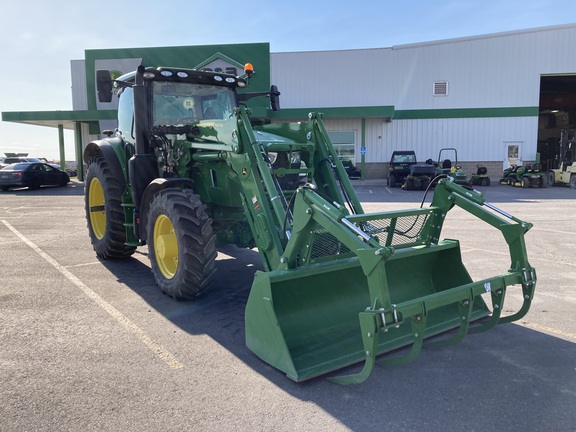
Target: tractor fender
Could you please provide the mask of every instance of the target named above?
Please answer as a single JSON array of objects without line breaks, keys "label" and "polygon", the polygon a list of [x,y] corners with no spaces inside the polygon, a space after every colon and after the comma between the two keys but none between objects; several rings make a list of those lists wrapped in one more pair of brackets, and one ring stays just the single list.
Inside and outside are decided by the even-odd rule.
[{"label": "tractor fender", "polygon": [[84,151],[83,158],[85,163],[88,164],[93,157],[99,156],[103,156],[112,172],[114,176],[120,183],[121,190],[124,191],[127,183],[126,176],[126,165],[121,163],[118,153],[116,149],[122,149],[123,145],[123,140],[120,138],[111,138],[89,142]]},{"label": "tractor fender", "polygon": [[162,190],[170,188],[193,189],[193,181],[188,178],[158,178],[150,182],[143,194],[140,203],[139,213],[140,213],[139,233],[140,238],[144,240],[147,238],[147,234],[148,214],[151,201],[156,193]]}]

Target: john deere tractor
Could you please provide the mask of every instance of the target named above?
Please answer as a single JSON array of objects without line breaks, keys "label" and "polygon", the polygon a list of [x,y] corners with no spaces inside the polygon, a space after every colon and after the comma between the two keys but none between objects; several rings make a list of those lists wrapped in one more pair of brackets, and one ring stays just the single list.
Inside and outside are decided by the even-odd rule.
[{"label": "john deere tractor", "polygon": [[[468,185],[468,179],[466,173],[458,163],[457,149],[453,148],[442,148],[439,152],[437,166],[436,175],[445,175],[450,178],[456,183],[460,185]],[[453,159],[449,157],[453,155]]]},{"label": "john deere tractor", "polygon": [[[190,69],[142,66],[114,81],[119,99],[117,129],[88,144],[83,157],[88,166],[85,201],[89,234],[96,254],[103,259],[129,258],[137,248],[147,244],[153,277],[161,290],[175,299],[193,298],[213,287],[218,245],[232,243],[244,248],[257,248],[264,270],[256,272],[245,310],[246,344],[256,355],[298,382],[362,361],[362,371],[347,376],[331,376],[331,380],[342,384],[362,382],[368,377],[379,355],[404,346],[411,346],[405,357],[381,360],[396,363],[412,360],[420,351],[424,339],[453,329],[448,344],[461,340],[467,333],[486,330],[498,323],[518,320],[529,310],[537,277],[527,258],[524,235],[532,226],[486,202],[480,193],[463,188],[450,179],[439,180],[431,207],[365,214],[323,124],[322,114],[312,112],[300,123],[254,123],[244,102],[255,97],[269,97],[273,109],[279,109],[279,90],[273,85],[269,92],[246,92],[253,70],[249,65],[242,76]],[[441,228],[450,209],[459,206],[501,231],[509,247],[511,267],[496,276],[474,281],[462,263],[459,241],[441,238]],[[522,291],[523,305],[517,313],[501,316],[508,287]],[[112,100],[112,80],[108,71],[97,71],[98,98],[103,102]]]}]

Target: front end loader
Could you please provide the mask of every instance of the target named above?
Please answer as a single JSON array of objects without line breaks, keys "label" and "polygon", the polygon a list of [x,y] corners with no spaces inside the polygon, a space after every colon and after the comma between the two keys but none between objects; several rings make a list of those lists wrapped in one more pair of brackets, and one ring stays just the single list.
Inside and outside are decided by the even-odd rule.
[{"label": "front end loader", "polygon": [[[527,313],[534,294],[536,275],[528,260],[523,236],[532,226],[486,202],[479,192],[460,186],[451,177],[439,180],[430,207],[365,214],[326,130],[320,113],[310,113],[305,122],[291,123],[253,122],[245,102],[255,97],[269,97],[273,109],[279,109],[278,90],[273,85],[269,92],[244,93],[253,72],[249,67],[243,77],[189,69],[143,67],[116,80],[119,96],[118,129],[87,146],[83,157],[88,165],[85,202],[89,233],[97,255],[104,259],[127,258],[140,246],[147,245],[154,279],[164,293],[177,299],[194,298],[211,288],[219,243],[257,249],[264,269],[256,273],[245,311],[246,344],[258,357],[299,382],[360,362],[365,365],[359,373],[329,378],[335,382],[344,384],[364,382],[376,363],[404,363],[418,356],[425,338],[449,331],[453,333],[443,344],[456,343],[469,333],[487,330],[498,323],[515,321]],[[500,275],[473,281],[461,259],[459,241],[440,238],[444,221],[452,207],[459,207],[501,231],[508,245],[511,267]],[[522,291],[523,305],[514,315],[500,316],[508,287]],[[97,71],[99,98],[105,103],[112,97],[112,81],[108,71]],[[411,347],[403,357],[378,357],[401,347]]]}]

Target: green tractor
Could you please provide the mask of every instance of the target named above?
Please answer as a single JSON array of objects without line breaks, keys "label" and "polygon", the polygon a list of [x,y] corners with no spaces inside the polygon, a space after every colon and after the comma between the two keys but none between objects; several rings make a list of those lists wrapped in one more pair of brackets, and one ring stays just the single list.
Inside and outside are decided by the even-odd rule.
[{"label": "green tractor", "polygon": [[[364,382],[376,362],[409,362],[420,352],[424,339],[454,329],[447,343],[456,343],[468,333],[486,330],[499,323],[520,319],[530,308],[536,282],[535,269],[528,263],[524,235],[532,226],[486,202],[481,194],[443,179],[437,185],[431,207],[365,214],[325,128],[321,113],[310,113],[305,121],[294,123],[252,122],[251,111],[243,102],[256,97],[269,97],[273,111],[279,108],[278,89],[273,85],[268,92],[246,92],[253,70],[248,66],[243,76],[190,69],[140,66],[137,70],[114,80],[119,98],[117,130],[104,132],[105,138],[88,143],[83,155],[87,166],[85,206],[90,238],[96,254],[103,259],[126,259],[139,247],[147,244],[152,274],[161,291],[176,299],[191,299],[213,288],[218,245],[233,244],[243,248],[257,248],[264,270],[256,272],[245,310],[246,344],[257,356],[298,382],[360,362],[365,364],[359,373],[329,378],[341,384]],[[457,205],[501,231],[509,249],[512,266],[496,276],[474,281],[462,262],[459,241],[441,238],[441,229],[448,211]],[[522,291],[523,306],[513,315],[501,316],[507,288]],[[98,98],[103,104],[112,100],[112,80],[108,71],[97,71]],[[405,357],[390,359],[376,356],[403,347],[411,347]]]},{"label": "green tractor", "polygon": [[[468,185],[468,180],[466,172],[461,167],[458,163],[457,149],[453,148],[442,148],[439,152],[437,166],[436,175],[444,175],[453,180],[456,184],[463,185]],[[451,154],[454,158],[450,158]]]}]

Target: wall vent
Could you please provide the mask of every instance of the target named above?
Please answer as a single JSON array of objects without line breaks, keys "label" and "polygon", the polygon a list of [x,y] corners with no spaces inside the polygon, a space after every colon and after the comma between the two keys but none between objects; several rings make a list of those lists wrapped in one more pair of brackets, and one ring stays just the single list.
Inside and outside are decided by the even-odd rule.
[{"label": "wall vent", "polygon": [[447,96],[448,94],[448,82],[446,81],[435,81],[433,84],[433,95],[436,96]]}]

